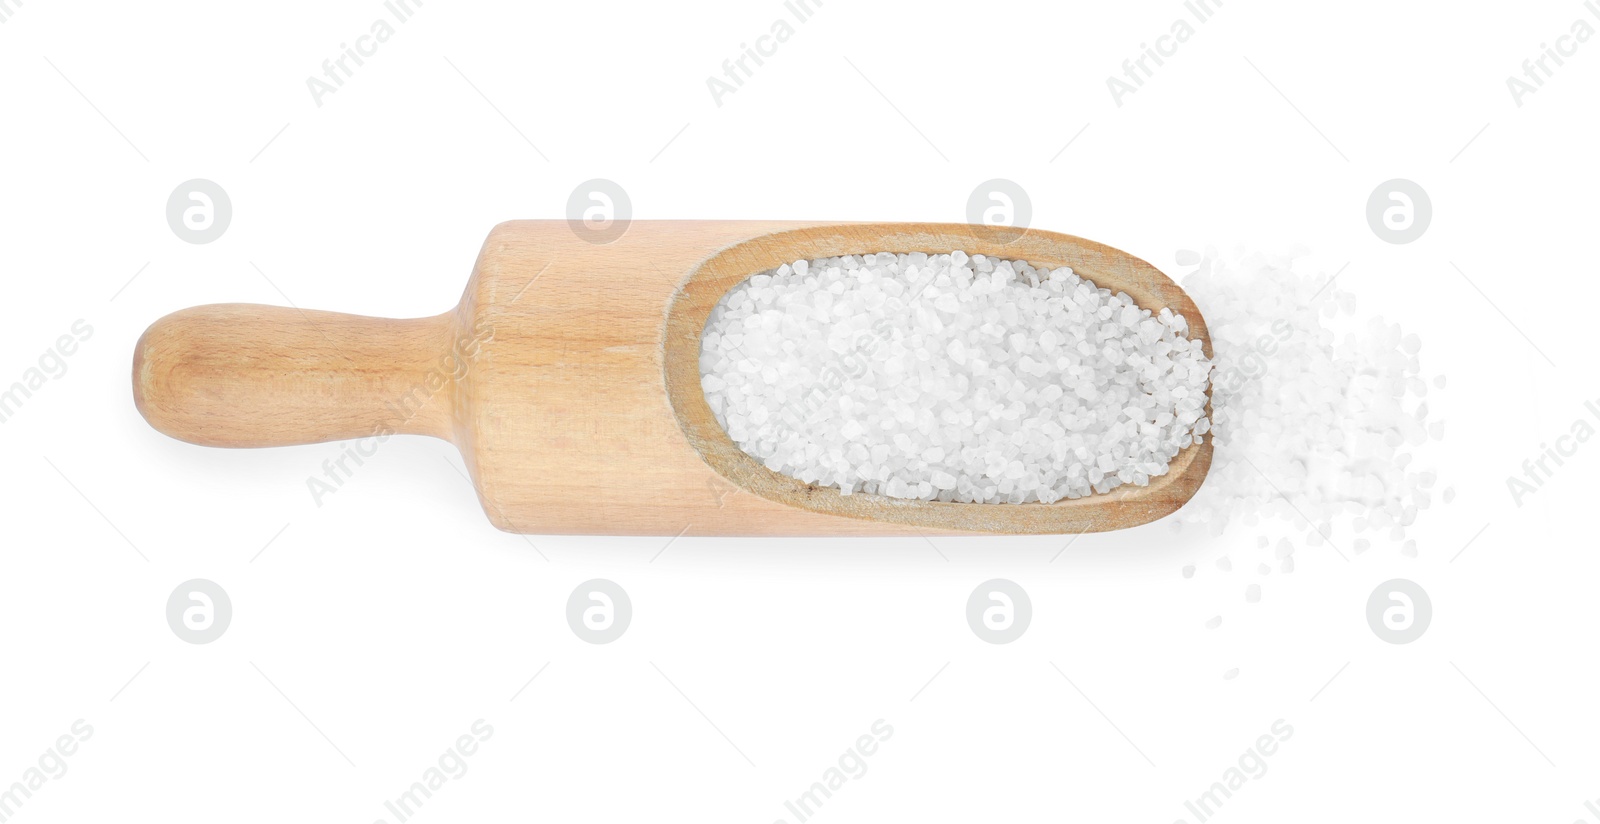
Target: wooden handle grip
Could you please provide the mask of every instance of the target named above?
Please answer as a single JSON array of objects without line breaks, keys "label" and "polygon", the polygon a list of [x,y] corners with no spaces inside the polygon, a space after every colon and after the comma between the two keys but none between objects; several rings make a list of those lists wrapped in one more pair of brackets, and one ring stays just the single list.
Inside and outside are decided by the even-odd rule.
[{"label": "wooden handle grip", "polygon": [[133,389],[136,406],[153,427],[174,438],[202,445],[237,447],[282,446],[399,433],[451,438],[455,387],[476,354],[476,339],[457,340],[452,312],[429,318],[396,320],[264,305],[222,304],[188,308],[161,318],[148,328],[137,343],[133,365]]}]

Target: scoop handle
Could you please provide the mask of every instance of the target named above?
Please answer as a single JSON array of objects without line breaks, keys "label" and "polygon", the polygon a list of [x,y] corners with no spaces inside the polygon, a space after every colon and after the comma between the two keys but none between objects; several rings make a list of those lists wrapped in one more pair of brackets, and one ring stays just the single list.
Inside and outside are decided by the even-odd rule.
[{"label": "scoop handle", "polygon": [[399,433],[451,438],[455,389],[476,353],[475,341],[455,336],[455,313],[416,319],[387,319],[266,305],[220,304],[184,309],[159,319],[146,330],[136,345],[132,371],[134,402],[151,426],[178,440],[209,446],[257,447],[305,444]]}]

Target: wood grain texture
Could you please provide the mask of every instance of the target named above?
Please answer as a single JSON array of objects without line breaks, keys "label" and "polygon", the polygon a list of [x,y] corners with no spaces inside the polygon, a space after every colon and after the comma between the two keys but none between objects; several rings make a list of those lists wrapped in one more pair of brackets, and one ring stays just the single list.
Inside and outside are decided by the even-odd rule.
[{"label": "wood grain texture", "polygon": [[898,500],[813,487],[772,472],[738,449],[715,421],[699,387],[699,338],[715,302],[740,280],[786,262],[851,253],[964,251],[1072,268],[1101,287],[1125,292],[1145,308],[1182,313],[1211,354],[1205,322],[1186,294],[1150,264],[1114,249],[1067,235],[956,224],[839,224],[739,221],[638,221],[610,245],[592,245],[562,221],[514,221],[490,231],[459,307],[435,318],[389,320],[271,307],[224,305],[184,310],[157,321],[140,340],[134,362],[134,401],[153,426],[179,439],[215,446],[270,446],[399,432],[444,437],[459,446],[490,521],[508,531],[551,534],[877,535],[1104,531],[1142,524],[1175,511],[1198,490],[1212,459],[1209,439],[1186,450],[1152,484],[1055,504],[991,505]]}]

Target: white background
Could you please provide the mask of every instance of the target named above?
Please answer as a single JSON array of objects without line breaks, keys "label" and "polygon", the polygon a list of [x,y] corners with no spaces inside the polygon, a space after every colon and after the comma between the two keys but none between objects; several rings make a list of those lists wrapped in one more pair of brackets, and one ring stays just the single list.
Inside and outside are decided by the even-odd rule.
[{"label": "white background", "polygon": [[[774,2],[451,4],[431,0],[319,108],[305,80],[386,12],[379,2],[12,3],[0,30],[0,270],[5,283],[0,386],[10,386],[79,318],[95,330],[68,366],[0,427],[5,532],[0,560],[0,790],[19,778],[80,717],[95,732],[13,820],[396,820],[386,808],[480,717],[495,731],[417,820],[797,820],[786,807],[881,717],[895,733],[818,812],[818,820],[1198,820],[1186,807],[1280,717],[1295,733],[1217,815],[1228,820],[1594,821],[1583,800],[1600,798],[1595,707],[1593,474],[1600,447],[1585,445],[1538,493],[1515,505],[1505,482],[1600,398],[1592,366],[1598,42],[1589,42],[1518,108],[1505,80],[1588,11],[1574,0],[1489,8],[1456,4],[1286,4],[1230,0],[1136,93],[1115,105],[1105,80],[1186,12],[1179,2],[922,4],[831,0],[719,108],[705,80],[788,11]],[[1415,560],[1385,542],[1350,561],[1304,549],[1294,574],[1256,577],[1255,530],[1204,540],[1160,524],[1076,541],[1048,537],[868,541],[677,539],[625,538],[515,537],[490,527],[446,442],[395,438],[319,509],[304,484],[338,444],[249,451],[204,450],[156,434],[133,409],[128,377],[133,341],[158,316],[189,305],[243,300],[389,316],[431,315],[455,303],[485,231],[505,218],[559,217],[575,184],[600,176],[626,187],[638,218],[965,220],[966,197],[981,180],[1009,177],[1031,193],[1034,225],[1109,242],[1180,276],[1175,249],[1241,243],[1276,252],[1303,243],[1371,310],[1423,336],[1424,371],[1451,379],[1430,401],[1449,427],[1423,458],[1460,497],[1422,515]],[[1383,644],[1365,624],[1366,596],[1392,577],[1415,579],[1433,596],[1434,624],[1415,644]],[[1015,644],[983,644],[965,625],[965,599],[981,580],[1014,579],[1032,595],[1034,623]],[[214,579],[232,596],[233,624],[204,647],[179,641],[163,618],[167,595],[188,578]],[[1366,225],[1365,201],[1379,182],[1414,179],[1432,195],[1433,225],[1411,245],[1384,244]],[[189,178],[214,179],[232,196],[233,225],[211,245],[183,243],[165,222],[167,195]],[[580,642],[562,616],[569,592],[601,576],[632,594],[634,624],[610,646]],[[1244,585],[1265,580],[1261,604],[1244,603]]]}]

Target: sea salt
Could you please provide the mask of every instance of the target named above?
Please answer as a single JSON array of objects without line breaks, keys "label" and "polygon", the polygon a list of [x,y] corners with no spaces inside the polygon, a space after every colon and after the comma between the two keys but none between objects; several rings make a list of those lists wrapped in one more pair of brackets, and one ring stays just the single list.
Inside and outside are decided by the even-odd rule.
[{"label": "sea salt", "polygon": [[[1327,276],[1297,272],[1292,257],[1254,254],[1223,258],[1210,249],[1204,255],[1188,254],[1198,268],[1181,281],[1208,321],[1215,357],[1212,393],[1214,458],[1208,477],[1192,501],[1176,515],[1178,523],[1200,525],[1217,535],[1235,518],[1249,524],[1265,518],[1288,523],[1312,547],[1345,545],[1334,533],[1335,522],[1347,521],[1355,538],[1351,548],[1359,554],[1371,545],[1363,534],[1377,532],[1399,543],[1431,500],[1437,474],[1411,466],[1416,448],[1443,437],[1443,424],[1424,400],[1428,390],[1420,365],[1423,340],[1380,318],[1355,319],[1355,296],[1337,288]],[[1273,554],[1288,561],[1292,544],[1280,540]],[[1415,543],[1406,542],[1403,553],[1415,552]]]},{"label": "sea salt", "polygon": [[752,277],[729,291],[710,314],[702,340],[700,364],[704,397],[735,444],[769,469],[820,487],[899,498],[982,503],[1045,503],[1110,491],[1124,484],[1142,486],[1167,472],[1170,460],[1212,428],[1205,408],[1212,366],[1181,315],[1138,307],[1129,296],[1098,287],[1065,267],[1053,268],[959,252],[948,254],[868,254],[795,262]]}]

